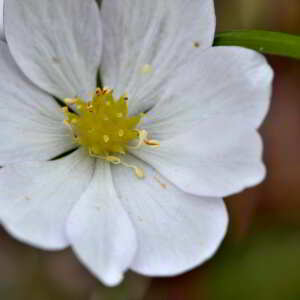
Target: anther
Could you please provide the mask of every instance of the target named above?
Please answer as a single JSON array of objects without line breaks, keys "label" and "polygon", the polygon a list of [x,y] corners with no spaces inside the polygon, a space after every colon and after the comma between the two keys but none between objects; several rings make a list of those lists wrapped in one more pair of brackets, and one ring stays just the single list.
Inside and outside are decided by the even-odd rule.
[{"label": "anther", "polygon": [[145,139],[144,142],[146,145],[153,147],[160,147],[160,142],[156,140],[149,140]]},{"label": "anther", "polygon": [[124,136],[124,130],[120,129],[118,133],[118,134],[120,137]]},{"label": "anther", "polygon": [[135,174],[139,179],[143,179],[145,178],[145,174],[143,169],[138,167],[136,167],[134,168]]},{"label": "anther", "polygon": [[139,179],[143,179],[145,178],[145,174],[143,169],[133,165],[125,163],[126,162],[120,161],[121,164],[126,167],[130,168],[134,170],[135,174]]},{"label": "anther", "polygon": [[78,100],[79,99],[73,98],[65,98],[64,101],[66,104],[75,104]]},{"label": "anther", "polygon": [[108,94],[112,92],[112,89],[108,88],[109,87],[104,87],[102,91],[103,94],[105,94],[103,95]]},{"label": "anther", "polygon": [[92,103],[88,103],[87,108],[89,112],[93,112],[93,104]]},{"label": "anther", "polygon": [[104,142],[107,143],[108,143],[110,139],[108,135],[104,135],[103,138]]}]

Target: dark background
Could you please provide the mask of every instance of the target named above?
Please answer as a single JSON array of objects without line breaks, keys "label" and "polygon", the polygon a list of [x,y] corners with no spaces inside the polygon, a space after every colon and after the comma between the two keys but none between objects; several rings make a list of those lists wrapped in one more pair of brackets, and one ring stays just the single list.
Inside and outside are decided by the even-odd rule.
[{"label": "dark background", "polygon": [[[231,221],[229,233],[216,256],[207,263],[191,272],[179,277],[164,279],[150,279],[129,272],[122,285],[113,289],[104,287],[87,272],[78,262],[70,250],[59,252],[45,252],[23,245],[12,239],[1,230],[0,235],[0,299],[7,300],[72,300],[184,300],[287,300],[300,300],[300,119],[300,61],[284,58],[267,56],[275,72],[274,93],[270,112],[261,130],[265,144],[265,160],[268,170],[268,176],[264,183],[240,194],[226,199]],[[281,31],[300,34],[300,0],[218,0],[216,4],[217,11],[218,31],[237,29],[261,29]]]}]

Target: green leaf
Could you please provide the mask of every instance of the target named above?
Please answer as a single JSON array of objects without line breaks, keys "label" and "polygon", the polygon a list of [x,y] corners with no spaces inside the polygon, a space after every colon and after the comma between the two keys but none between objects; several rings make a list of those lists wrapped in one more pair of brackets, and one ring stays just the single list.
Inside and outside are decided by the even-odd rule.
[{"label": "green leaf", "polygon": [[237,30],[235,31],[229,31],[218,33],[215,38],[214,43],[215,46],[239,46],[249,48],[261,52],[261,53],[279,55],[299,59],[300,59],[300,36],[285,33],[277,32],[254,30]]}]

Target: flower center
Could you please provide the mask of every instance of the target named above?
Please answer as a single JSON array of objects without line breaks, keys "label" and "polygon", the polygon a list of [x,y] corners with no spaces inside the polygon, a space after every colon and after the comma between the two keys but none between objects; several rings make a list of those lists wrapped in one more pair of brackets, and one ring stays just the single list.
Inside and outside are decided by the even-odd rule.
[{"label": "flower center", "polygon": [[147,132],[136,128],[140,122],[144,114],[142,113],[138,115],[130,117],[128,115],[128,97],[125,93],[119,100],[114,99],[112,90],[105,88],[103,89],[97,88],[95,93],[93,94],[92,101],[86,102],[80,98],[68,98],[64,100],[66,104],[71,104],[76,105],[76,110],[78,114],[69,111],[68,107],[63,108],[65,119],[64,123],[72,130],[74,140],[77,144],[86,148],[91,156],[103,159],[114,164],[122,164],[128,167],[133,168],[136,174],[140,178],[144,177],[143,170],[135,166],[130,165],[122,161],[119,156],[126,153],[130,149],[135,149],[145,145],[153,147],[160,146],[157,141],[147,140]]}]

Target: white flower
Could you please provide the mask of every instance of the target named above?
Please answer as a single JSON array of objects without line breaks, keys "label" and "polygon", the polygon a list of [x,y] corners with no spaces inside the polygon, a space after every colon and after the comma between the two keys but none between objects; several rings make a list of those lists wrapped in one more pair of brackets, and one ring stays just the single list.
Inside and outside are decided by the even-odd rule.
[{"label": "white flower", "polygon": [[[71,246],[81,261],[100,279],[108,285],[118,284],[127,269],[151,276],[167,276],[181,273],[201,264],[214,254],[226,232],[228,217],[222,198],[259,183],[264,177],[265,171],[261,158],[262,144],[257,131],[268,109],[271,88],[272,72],[262,56],[252,51],[235,47],[212,47],[215,29],[213,0],[102,0],[101,15],[94,0],[7,0],[5,4],[4,16],[6,43],[0,42],[0,163],[3,167],[0,172],[0,217],[3,225],[17,239],[44,249],[56,250]],[[112,102],[112,93],[108,90],[97,90],[92,102],[87,105],[76,97],[96,90],[96,79],[101,58],[102,85],[113,89],[115,98],[125,95],[119,102]],[[76,106],[81,113],[78,117],[65,109],[63,113],[51,95]],[[139,119],[139,126],[129,129],[129,120],[126,116],[126,96],[128,100],[129,115]],[[78,150],[57,160],[51,159],[79,145]],[[104,108],[105,100],[111,103],[114,108]],[[118,133],[121,141],[117,142],[111,137]],[[103,125],[108,115],[111,123]],[[123,141],[124,131],[128,141]]]}]

